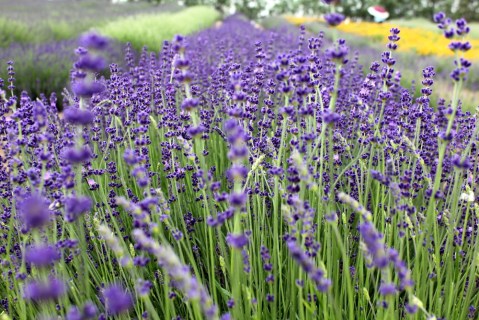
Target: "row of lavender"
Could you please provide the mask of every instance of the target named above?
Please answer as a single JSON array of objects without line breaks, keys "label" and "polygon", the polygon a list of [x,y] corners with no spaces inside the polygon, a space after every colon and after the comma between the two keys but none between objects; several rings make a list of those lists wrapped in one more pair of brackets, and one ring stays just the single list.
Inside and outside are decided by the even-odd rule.
[{"label": "row of lavender", "polygon": [[[461,112],[460,92],[470,64],[461,58],[468,29],[463,19],[453,23],[441,15],[436,16],[448,36],[455,31],[451,49],[458,53],[451,79],[456,83],[450,98],[432,107],[429,102],[435,77],[434,67],[423,70],[421,97],[400,86],[401,73],[394,69],[394,51],[400,43],[400,30],[391,29],[390,44],[378,62],[372,63],[367,76],[342,39],[325,45],[322,34],[308,39],[302,29],[299,35],[262,31],[237,18],[227,19],[220,28],[210,29],[186,39],[178,36],[157,54],[143,51],[137,62],[129,49],[126,53],[126,71],[110,64],[111,76],[107,79],[94,76],[106,66],[101,54],[109,42],[96,35],[83,36],[72,75],[72,94],[64,97],[66,105],[62,119],[56,114],[55,96],[33,101],[25,93],[18,99],[9,93],[14,90],[14,65],[9,66],[10,79],[1,84],[1,144],[5,154],[1,171],[0,259],[2,275],[0,294],[3,315],[17,319],[173,319],[403,319],[455,319],[474,318],[479,300],[477,227],[479,212],[474,196],[478,165],[476,116]],[[339,24],[344,17],[335,13],[326,17],[331,25]]]},{"label": "row of lavender", "polygon": [[[6,62],[10,60],[15,60],[15,87],[14,94],[18,95],[23,91],[27,91],[31,97],[39,97],[43,94],[49,95],[53,93],[60,95],[68,82],[69,76],[69,70],[76,57],[73,50],[78,46],[76,38],[72,40],[67,40],[48,42],[40,44],[22,44],[16,43],[12,44],[7,48],[0,48],[0,61],[2,61],[2,68],[0,71],[0,78],[8,79],[8,70],[4,67]],[[108,61],[120,61],[123,54],[122,45],[115,43],[111,43],[105,55],[108,56]],[[57,107],[61,107],[61,101],[58,101]],[[108,74],[108,70],[104,70],[103,74]]]}]

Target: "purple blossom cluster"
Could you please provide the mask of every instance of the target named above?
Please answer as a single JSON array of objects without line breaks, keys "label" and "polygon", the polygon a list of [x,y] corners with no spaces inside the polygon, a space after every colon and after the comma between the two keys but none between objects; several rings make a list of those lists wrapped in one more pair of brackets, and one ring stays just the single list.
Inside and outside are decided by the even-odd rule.
[{"label": "purple blossom cluster", "polygon": [[453,23],[452,19],[447,17],[445,13],[441,12],[434,15],[434,22],[436,22],[439,29],[443,30],[445,38],[450,39],[449,49],[456,53],[456,58],[455,62],[456,68],[452,71],[451,76],[455,81],[465,80],[472,64],[472,63],[459,55],[459,53],[468,52],[471,48],[471,43],[465,39],[470,32],[470,28],[467,24],[466,20],[462,18],[457,20]]},{"label": "purple blossom cluster", "polygon": [[[400,42],[399,29],[392,28],[386,50],[365,71],[342,38],[327,44],[323,34],[310,35],[304,30],[285,32],[259,30],[240,17],[229,17],[220,25],[187,38],[180,36],[164,43],[161,52],[142,51],[137,57],[127,45],[124,69],[110,63],[111,76],[104,78],[98,73],[108,66],[103,54],[109,41],[96,33],[82,36],[71,75],[73,93],[64,93],[64,114],[56,113],[56,95],[33,100],[25,93],[18,97],[8,91],[15,86],[13,64],[8,64],[10,78],[0,82],[0,195],[0,262],[3,281],[0,285],[0,310],[13,318],[106,319],[110,317],[154,319],[314,319],[403,319],[406,313],[423,313],[425,317],[462,318],[477,314],[479,281],[476,276],[479,220],[475,195],[478,181],[477,116],[461,110],[459,77],[451,100],[430,101],[436,75],[433,67],[424,68],[418,95],[413,88],[403,88],[394,53]],[[467,25],[458,19],[454,31],[461,37],[468,33]],[[336,25],[343,19],[337,14],[328,17],[329,24]],[[436,20],[449,31],[448,19],[439,15]]]}]

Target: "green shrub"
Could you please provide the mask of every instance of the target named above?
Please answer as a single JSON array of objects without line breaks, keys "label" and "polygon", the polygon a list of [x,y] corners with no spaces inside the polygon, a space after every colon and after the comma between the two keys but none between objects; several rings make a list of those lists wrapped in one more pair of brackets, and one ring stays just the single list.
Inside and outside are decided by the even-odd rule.
[{"label": "green shrub", "polygon": [[289,24],[283,17],[279,16],[269,16],[260,20],[260,23],[264,28],[269,29],[278,28],[280,27],[289,25]]},{"label": "green shrub", "polygon": [[48,32],[51,36],[52,40],[60,40],[71,39],[75,37],[83,31],[87,30],[91,26],[87,23],[82,23],[76,22],[75,24],[69,23],[65,21],[58,21],[46,20],[44,27]]},{"label": "green shrub", "polygon": [[134,48],[139,49],[146,45],[151,50],[160,50],[163,40],[170,40],[174,35],[179,34],[186,35],[198,31],[211,25],[220,18],[220,14],[212,8],[204,6],[195,6],[183,10],[177,13],[171,14],[141,14],[115,20],[100,28],[99,31],[105,35],[121,42],[130,42]]},{"label": "green shrub", "polygon": [[33,37],[28,27],[24,24],[13,20],[0,17],[0,47],[5,47],[9,46],[13,42],[23,43],[31,41]]}]

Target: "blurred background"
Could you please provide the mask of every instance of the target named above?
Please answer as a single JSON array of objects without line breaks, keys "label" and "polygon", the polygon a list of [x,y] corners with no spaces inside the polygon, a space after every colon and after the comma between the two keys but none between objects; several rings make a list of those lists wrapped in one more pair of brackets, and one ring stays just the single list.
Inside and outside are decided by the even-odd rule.
[{"label": "blurred background", "polygon": [[[479,0],[335,0],[335,10],[344,14],[348,19],[334,31],[325,24],[322,16],[331,10],[322,0],[261,0],[257,1],[239,0],[139,0],[135,1],[121,0],[0,0],[0,77],[7,81],[7,62],[13,59],[15,71],[15,94],[25,90],[35,97],[43,93],[48,95],[54,92],[58,95],[68,86],[69,74],[74,56],[73,51],[77,45],[76,39],[81,33],[93,29],[113,39],[108,55],[109,61],[117,63],[121,66],[126,42],[131,43],[131,50],[138,54],[145,45],[151,51],[159,50],[164,40],[169,40],[176,34],[190,34],[211,27],[218,27],[224,17],[233,14],[240,14],[260,28],[282,32],[298,32],[298,25],[304,25],[307,31],[314,35],[323,30],[327,39],[334,33],[347,40],[351,48],[351,57],[357,52],[366,72],[371,61],[380,59],[381,52],[385,50],[389,29],[395,25],[401,28],[397,69],[401,70],[403,86],[414,89],[414,79],[420,79],[421,69],[429,65],[435,65],[439,76],[438,91],[448,90],[450,86],[449,77],[452,53],[447,48],[448,43],[432,21],[433,12],[443,11],[453,18],[466,17],[471,24],[470,40],[474,48],[468,54],[468,59],[479,61]],[[463,97],[465,106],[472,110],[479,102],[479,67],[474,66],[466,85],[467,89]]]}]

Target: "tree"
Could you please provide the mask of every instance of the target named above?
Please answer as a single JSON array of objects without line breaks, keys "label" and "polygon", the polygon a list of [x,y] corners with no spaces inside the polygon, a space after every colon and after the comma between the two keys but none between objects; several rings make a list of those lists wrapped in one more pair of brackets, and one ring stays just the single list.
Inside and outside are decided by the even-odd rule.
[{"label": "tree", "polygon": [[251,1],[247,0],[242,0],[238,2],[236,2],[236,9],[247,17],[251,19],[253,19],[257,18],[260,13],[265,9],[266,4],[264,0]]},{"label": "tree", "polygon": [[[367,13],[367,8],[374,5],[382,5],[389,11],[391,18],[415,18],[422,17],[428,19],[432,19],[433,14],[439,11],[443,11],[452,17],[457,18],[462,16],[470,21],[479,20],[479,0],[342,0],[338,2],[338,11],[343,12],[346,16],[364,19],[371,19],[371,16]],[[215,6],[218,10],[223,11],[233,3],[237,11],[242,13],[249,18],[253,19],[257,18],[260,13],[265,13],[266,5],[269,0],[258,0],[254,1],[248,0],[183,0],[183,3],[188,6],[205,4]],[[322,0],[277,0],[275,5],[268,14],[287,14],[302,13],[308,15],[316,15],[327,12],[329,10],[328,6],[324,4]],[[160,3],[166,1],[177,1],[175,0],[147,0],[145,1]]]},{"label": "tree", "polygon": [[457,6],[457,11],[453,12],[452,11],[453,16],[457,18],[459,17],[463,17],[467,19],[469,21],[478,21],[479,19],[479,1],[475,0],[471,0],[467,1],[461,1]]}]

